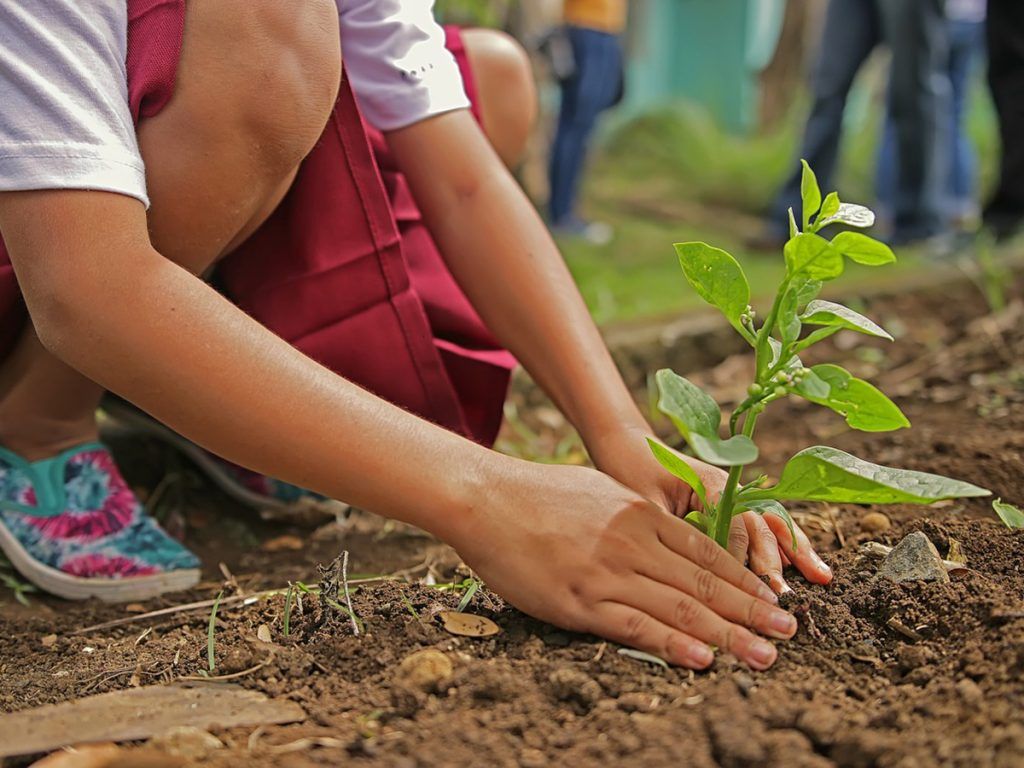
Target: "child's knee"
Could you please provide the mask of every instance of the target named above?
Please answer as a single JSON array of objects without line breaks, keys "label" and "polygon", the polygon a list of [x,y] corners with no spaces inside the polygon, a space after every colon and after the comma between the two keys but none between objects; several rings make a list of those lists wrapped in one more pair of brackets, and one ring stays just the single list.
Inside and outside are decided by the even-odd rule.
[{"label": "child's knee", "polygon": [[531,63],[525,50],[515,39],[505,33],[492,30],[475,29],[463,31],[463,38],[478,88],[478,96],[485,129],[491,142],[506,163],[513,164],[520,159],[536,119],[537,111],[537,94]]}]

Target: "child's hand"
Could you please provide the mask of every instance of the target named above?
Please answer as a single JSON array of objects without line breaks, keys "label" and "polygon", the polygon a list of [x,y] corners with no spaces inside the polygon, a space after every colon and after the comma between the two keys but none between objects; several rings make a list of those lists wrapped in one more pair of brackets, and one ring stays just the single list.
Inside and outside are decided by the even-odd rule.
[{"label": "child's hand", "polygon": [[[756,575],[766,577],[773,590],[780,593],[790,590],[783,577],[783,568],[791,563],[807,579],[813,583],[826,584],[832,580],[831,571],[814,550],[804,532],[795,526],[799,546],[793,551],[792,537],[784,521],[773,515],[762,516],[748,512],[734,518],[730,538],[729,552],[740,562],[748,565]],[[678,517],[684,517],[688,512],[700,508],[700,502],[690,487],[666,471],[652,455],[646,444],[648,432],[629,430],[624,437],[617,438],[612,446],[605,444],[595,454],[595,461],[600,468],[639,493],[661,505]],[[679,454],[696,472],[704,484],[709,498],[717,499],[724,487],[727,475],[723,470],[688,456]]]},{"label": "child's hand", "polygon": [[655,654],[675,664],[697,669],[707,667],[712,661],[711,645],[730,652],[755,669],[766,669],[776,659],[776,649],[749,629],[780,640],[791,637],[797,628],[795,618],[775,606],[775,596],[759,579],[696,529],[598,471],[575,467],[538,465],[510,460],[503,471],[488,475],[495,479],[466,519],[448,537],[461,555],[489,586],[525,612],[568,629],[596,634]]}]

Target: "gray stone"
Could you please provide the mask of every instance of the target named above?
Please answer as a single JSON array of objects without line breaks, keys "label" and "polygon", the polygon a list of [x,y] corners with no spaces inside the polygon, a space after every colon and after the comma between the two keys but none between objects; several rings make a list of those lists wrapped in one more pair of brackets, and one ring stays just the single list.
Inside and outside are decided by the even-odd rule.
[{"label": "gray stone", "polygon": [[949,582],[950,578],[941,557],[933,543],[922,532],[914,532],[906,536],[885,558],[879,568],[877,576],[898,583],[909,581],[928,581]]}]

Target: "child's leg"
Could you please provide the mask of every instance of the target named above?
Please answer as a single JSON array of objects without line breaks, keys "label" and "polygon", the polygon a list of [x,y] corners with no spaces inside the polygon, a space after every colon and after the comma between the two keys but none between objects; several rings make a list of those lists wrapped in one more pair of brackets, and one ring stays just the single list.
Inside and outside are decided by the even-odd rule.
[{"label": "child's leg", "polygon": [[[247,0],[196,0],[187,4],[184,42],[174,97],[163,111],[140,124],[138,132],[152,205],[148,219],[153,244],[162,254],[198,274],[252,232],[273,211],[291,183],[299,163],[318,138],[329,115],[340,76],[335,7],[330,0],[311,2],[254,2]],[[0,367],[0,443],[31,461],[56,454],[67,447],[96,438],[94,415],[102,390],[48,353],[29,326],[14,351]]]},{"label": "child's leg", "polygon": [[515,167],[521,160],[537,115],[537,93],[529,58],[522,46],[507,34],[489,29],[468,29],[462,31],[461,35],[476,83],[478,104],[484,130],[490,142],[507,167]]}]

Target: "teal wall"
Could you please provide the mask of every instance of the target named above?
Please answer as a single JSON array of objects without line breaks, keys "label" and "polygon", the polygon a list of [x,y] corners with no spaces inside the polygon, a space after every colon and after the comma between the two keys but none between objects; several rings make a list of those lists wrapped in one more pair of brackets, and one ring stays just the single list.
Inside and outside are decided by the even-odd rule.
[{"label": "teal wall", "polygon": [[701,104],[726,128],[739,132],[753,128],[757,111],[757,74],[770,58],[779,34],[785,0],[632,0],[630,29],[626,41],[628,56],[626,113],[633,115],[683,98]]}]

